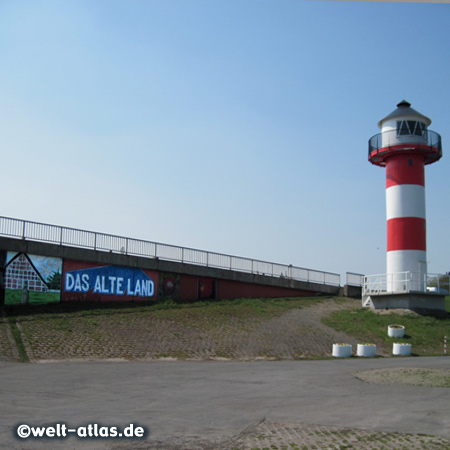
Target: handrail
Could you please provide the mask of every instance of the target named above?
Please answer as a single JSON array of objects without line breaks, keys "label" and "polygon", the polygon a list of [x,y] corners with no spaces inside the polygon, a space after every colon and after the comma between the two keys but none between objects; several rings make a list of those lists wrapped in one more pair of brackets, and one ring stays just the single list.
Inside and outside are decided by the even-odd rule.
[{"label": "handrail", "polygon": [[408,271],[406,272],[390,273],[386,273],[364,276],[362,295],[364,296],[398,293],[427,292],[448,292],[450,283],[450,276],[441,274],[412,272]]},{"label": "handrail", "polygon": [[364,283],[364,274],[355,273],[351,272],[346,272],[346,284],[350,286],[362,287]]},{"label": "handrail", "polygon": [[198,265],[207,267],[225,269],[279,278],[286,278],[294,280],[336,286],[340,286],[340,274],[320,271],[282,264],[212,252],[186,247],[182,247],[156,242],[136,239],[60,226],[28,221],[0,216],[0,235],[26,240],[56,243],[54,244],[86,248],[93,250],[114,252],[128,255],[145,257]]},{"label": "handrail", "polygon": [[373,153],[381,149],[386,148],[404,143],[419,144],[423,146],[436,149],[437,153],[436,157],[439,159],[442,155],[442,141],[441,137],[438,133],[431,130],[426,130],[425,134],[420,136],[414,135],[398,135],[396,130],[392,130],[390,131],[386,131],[376,134],[369,139],[368,153],[369,159]]}]

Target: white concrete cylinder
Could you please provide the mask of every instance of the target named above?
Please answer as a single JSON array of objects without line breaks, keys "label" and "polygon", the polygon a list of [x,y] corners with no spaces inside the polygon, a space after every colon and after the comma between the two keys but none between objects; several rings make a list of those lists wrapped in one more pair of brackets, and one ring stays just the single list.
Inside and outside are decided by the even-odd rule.
[{"label": "white concrete cylinder", "polygon": [[335,357],[350,357],[352,354],[352,347],[350,344],[338,343],[334,343],[332,349],[332,356]]},{"label": "white concrete cylinder", "polygon": [[411,344],[399,343],[394,343],[393,346],[393,355],[407,356],[411,355]]},{"label": "white concrete cylinder", "polygon": [[359,344],[358,342],[357,349],[357,356],[368,357],[372,357],[376,356],[376,345],[374,344],[363,344],[365,343]]},{"label": "white concrete cylinder", "polygon": [[405,331],[405,327],[401,325],[389,325],[388,328],[388,336],[391,337],[400,338],[404,337]]}]

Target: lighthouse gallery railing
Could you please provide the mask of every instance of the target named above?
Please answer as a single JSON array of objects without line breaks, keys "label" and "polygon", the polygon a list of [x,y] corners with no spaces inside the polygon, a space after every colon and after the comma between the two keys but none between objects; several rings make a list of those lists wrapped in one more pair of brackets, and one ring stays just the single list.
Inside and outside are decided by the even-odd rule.
[{"label": "lighthouse gallery railing", "polygon": [[63,245],[86,248],[93,250],[114,252],[129,255],[146,257],[204,266],[214,268],[226,269],[280,278],[287,278],[295,280],[328,285],[340,286],[340,275],[332,273],[308,269],[294,266],[263,261],[183,247],[107,234],[28,221],[0,216],[0,235],[29,240],[54,243]]},{"label": "lighthouse gallery railing", "polygon": [[424,141],[422,145],[428,147],[436,149],[441,157],[442,155],[442,143],[441,136],[433,131],[427,129],[423,136],[411,135],[404,135],[398,136],[397,131],[395,130],[379,133],[371,137],[369,141],[369,148],[368,152],[369,156],[374,152],[382,148],[390,147],[392,145],[398,145],[399,141],[399,138],[406,141],[410,138],[415,142],[418,137],[423,139]]}]

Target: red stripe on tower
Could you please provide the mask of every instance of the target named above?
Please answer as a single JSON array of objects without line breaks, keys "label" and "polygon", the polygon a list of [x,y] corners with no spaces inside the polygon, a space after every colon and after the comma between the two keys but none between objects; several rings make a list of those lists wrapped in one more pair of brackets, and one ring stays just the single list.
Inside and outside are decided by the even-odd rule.
[{"label": "red stripe on tower", "polygon": [[423,155],[411,154],[402,154],[398,155],[394,155],[386,160],[386,188],[397,185],[410,184],[425,186],[424,159]]},{"label": "red stripe on tower", "polygon": [[425,219],[413,217],[407,217],[403,218],[398,218],[387,220],[387,251],[410,250],[417,250],[426,251],[426,223]]}]

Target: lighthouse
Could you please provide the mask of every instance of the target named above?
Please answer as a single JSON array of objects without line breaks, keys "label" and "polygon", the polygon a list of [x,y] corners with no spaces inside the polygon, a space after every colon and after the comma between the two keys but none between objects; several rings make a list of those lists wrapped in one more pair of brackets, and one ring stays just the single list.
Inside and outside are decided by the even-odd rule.
[{"label": "lighthouse", "polygon": [[401,294],[415,292],[426,293],[427,267],[426,240],[425,177],[425,166],[439,160],[442,155],[441,135],[428,129],[431,121],[428,117],[411,108],[411,104],[403,99],[394,111],[377,123],[382,132],[369,139],[369,161],[373,164],[385,168],[386,173],[387,262],[386,267],[385,294]]}]

